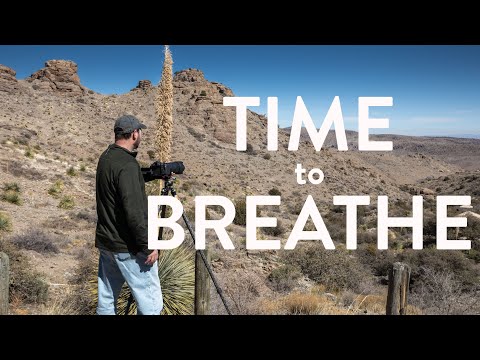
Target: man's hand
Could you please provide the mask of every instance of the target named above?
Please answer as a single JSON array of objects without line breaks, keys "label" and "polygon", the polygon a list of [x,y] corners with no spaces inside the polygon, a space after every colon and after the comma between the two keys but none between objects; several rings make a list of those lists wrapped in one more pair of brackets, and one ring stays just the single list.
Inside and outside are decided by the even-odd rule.
[{"label": "man's hand", "polygon": [[153,250],[152,253],[149,254],[145,262],[145,264],[149,265],[153,265],[158,259],[158,250]]}]

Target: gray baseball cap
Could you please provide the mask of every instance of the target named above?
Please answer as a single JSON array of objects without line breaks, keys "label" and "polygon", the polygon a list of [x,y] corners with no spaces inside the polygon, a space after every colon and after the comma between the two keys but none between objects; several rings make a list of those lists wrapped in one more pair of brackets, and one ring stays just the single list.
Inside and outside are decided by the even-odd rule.
[{"label": "gray baseball cap", "polygon": [[114,130],[115,134],[127,134],[132,132],[137,129],[142,129],[147,128],[147,126],[141,123],[135,116],[131,115],[123,115],[116,120],[114,126]]}]

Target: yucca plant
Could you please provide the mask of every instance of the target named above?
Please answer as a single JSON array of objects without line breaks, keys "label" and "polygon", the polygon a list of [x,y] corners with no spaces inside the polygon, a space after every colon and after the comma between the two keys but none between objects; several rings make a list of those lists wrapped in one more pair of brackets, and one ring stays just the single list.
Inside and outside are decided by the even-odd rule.
[{"label": "yucca plant", "polygon": [[[171,250],[160,251],[158,262],[159,275],[164,305],[162,312],[163,315],[189,315],[193,314],[194,304],[194,281],[195,253],[193,249],[185,245],[183,245]],[[89,289],[88,294],[92,297],[90,313],[95,313],[96,305],[98,294],[96,268],[93,268],[91,278],[89,282]],[[125,284],[120,294],[117,305],[118,315],[125,315],[128,300],[131,294],[127,285]],[[138,311],[135,302],[133,302],[129,310],[129,315],[134,315]]]},{"label": "yucca plant", "polygon": [[[170,162],[172,140],[173,120],[173,75],[172,70],[173,60],[168,46],[166,44],[165,49],[165,57],[163,66],[161,79],[155,99],[156,125],[155,142],[154,140],[155,154],[160,162]],[[159,194],[161,194],[161,190],[163,187],[163,181],[159,181]]]}]

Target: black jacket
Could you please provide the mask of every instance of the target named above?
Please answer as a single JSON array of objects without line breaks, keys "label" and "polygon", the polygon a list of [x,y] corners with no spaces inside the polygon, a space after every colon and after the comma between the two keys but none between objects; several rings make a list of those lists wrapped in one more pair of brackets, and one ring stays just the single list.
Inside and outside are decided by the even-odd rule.
[{"label": "black jacket", "polygon": [[153,250],[148,250],[148,223],[147,200],[145,192],[145,184],[139,164],[135,158],[137,154],[115,144],[111,144],[101,155],[98,163],[96,177],[96,197],[98,221],[96,229],[95,246],[99,248],[115,252],[130,252],[135,254],[140,251],[149,254]]}]

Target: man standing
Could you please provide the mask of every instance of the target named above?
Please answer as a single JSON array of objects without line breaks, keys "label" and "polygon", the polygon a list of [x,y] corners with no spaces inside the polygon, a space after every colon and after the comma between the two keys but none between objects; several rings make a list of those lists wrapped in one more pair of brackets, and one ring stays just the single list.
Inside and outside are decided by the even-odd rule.
[{"label": "man standing", "polygon": [[100,251],[98,275],[98,300],[97,315],[115,315],[117,311],[117,301],[125,280],[129,286],[137,304],[137,313],[141,315],[159,315],[163,307],[163,301],[158,272],[158,250],[148,250],[148,225],[147,198],[145,192],[145,184],[140,167],[136,159],[137,149],[141,141],[142,129],[147,127],[132,115],[124,115],[117,119],[114,126],[115,143],[110,145],[101,155],[97,166],[96,183],[96,199],[98,220],[96,230],[95,245]]}]

